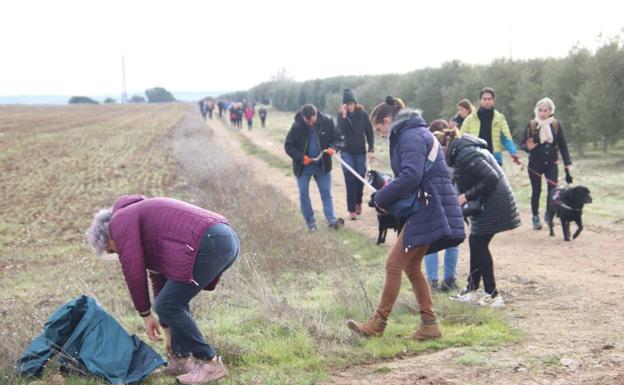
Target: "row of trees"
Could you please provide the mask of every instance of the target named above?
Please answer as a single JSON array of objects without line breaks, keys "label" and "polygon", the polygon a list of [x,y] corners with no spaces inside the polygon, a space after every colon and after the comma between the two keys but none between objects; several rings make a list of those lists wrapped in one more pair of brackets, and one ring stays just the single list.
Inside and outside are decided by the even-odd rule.
[{"label": "row of trees", "polygon": [[[155,87],[145,91],[146,98],[140,95],[133,95],[128,101],[131,103],[143,103],[147,102],[152,103],[160,103],[175,102],[176,100],[170,92],[164,88],[160,87]],[[72,96],[67,103],[72,104],[99,104],[99,101],[86,96]],[[115,99],[108,97],[103,100],[103,104],[109,104],[116,103]]]},{"label": "row of trees", "polygon": [[621,104],[624,99],[624,48],[619,37],[604,41],[595,52],[579,47],[573,48],[565,58],[518,60],[498,59],[487,65],[469,65],[456,61],[446,63],[438,68],[428,68],[402,74],[339,77],[301,82],[295,82],[285,77],[260,84],[245,92],[234,93],[225,97],[240,98],[244,97],[264,103],[271,102],[274,107],[281,110],[293,111],[306,103],[313,103],[328,112],[335,113],[340,105],[343,87],[354,89],[359,102],[369,109],[389,95],[402,97],[410,106],[422,109],[425,119],[450,118],[455,114],[457,102],[466,96],[477,105],[478,91],[485,86],[495,87],[497,94],[497,108],[505,114],[516,137],[520,136],[529,119],[532,119],[535,102],[545,96],[551,97],[557,105],[557,117],[563,122],[569,139],[578,152],[582,154],[587,145],[601,146],[605,152],[624,135],[624,117]]}]

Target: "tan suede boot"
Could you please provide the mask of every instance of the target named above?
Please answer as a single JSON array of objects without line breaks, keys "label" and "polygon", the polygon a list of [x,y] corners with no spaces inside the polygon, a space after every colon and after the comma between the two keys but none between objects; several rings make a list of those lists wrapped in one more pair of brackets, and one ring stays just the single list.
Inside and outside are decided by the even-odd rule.
[{"label": "tan suede boot", "polygon": [[425,323],[421,322],[420,326],[416,333],[411,336],[412,339],[419,341],[423,341],[440,338],[442,335],[441,331],[439,328],[437,323],[431,323],[429,322]]},{"label": "tan suede boot", "polygon": [[368,320],[364,322],[360,323],[353,320],[347,320],[347,327],[357,334],[367,337],[382,336],[387,325],[387,321],[377,317],[373,317]]}]

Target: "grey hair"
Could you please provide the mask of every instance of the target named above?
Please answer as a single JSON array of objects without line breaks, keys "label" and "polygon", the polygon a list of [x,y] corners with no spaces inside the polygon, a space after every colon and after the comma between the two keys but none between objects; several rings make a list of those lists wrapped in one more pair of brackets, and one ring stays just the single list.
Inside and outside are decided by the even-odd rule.
[{"label": "grey hair", "polygon": [[108,242],[110,239],[109,225],[112,217],[112,208],[100,209],[95,215],[87,232],[87,239],[95,254],[100,256],[106,253]]},{"label": "grey hair", "polygon": [[539,109],[540,107],[544,106],[548,107],[551,111],[551,116],[555,114],[555,109],[556,107],[553,101],[549,97],[545,97],[537,102],[534,110],[536,118],[537,118]]}]

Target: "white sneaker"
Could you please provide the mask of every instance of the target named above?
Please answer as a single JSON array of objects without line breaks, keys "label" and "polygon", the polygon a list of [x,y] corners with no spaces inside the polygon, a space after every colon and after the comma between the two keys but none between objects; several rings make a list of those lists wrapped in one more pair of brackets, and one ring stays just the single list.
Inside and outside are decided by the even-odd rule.
[{"label": "white sneaker", "polygon": [[481,306],[495,308],[501,308],[505,307],[505,304],[501,294],[499,293],[494,298],[489,294],[484,294],[480,299],[478,303]]},{"label": "white sneaker", "polygon": [[480,299],[484,295],[483,292],[477,291],[468,291],[467,289],[463,289],[461,292],[454,296],[449,297],[451,300],[464,303],[468,303],[475,304],[479,303]]}]

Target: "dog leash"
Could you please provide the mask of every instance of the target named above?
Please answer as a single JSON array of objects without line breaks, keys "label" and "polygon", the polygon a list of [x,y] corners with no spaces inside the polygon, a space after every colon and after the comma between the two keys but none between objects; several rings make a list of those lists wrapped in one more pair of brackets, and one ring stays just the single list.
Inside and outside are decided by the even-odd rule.
[{"label": "dog leash", "polygon": [[543,176],[547,183],[555,187],[559,187],[558,183],[548,178],[544,175],[539,173],[531,168],[527,165],[521,161],[518,161],[521,166],[525,167],[533,174],[541,178]]},{"label": "dog leash", "polygon": [[[560,195],[560,191],[557,191],[555,196],[553,196],[554,203],[564,208],[565,209],[572,211],[581,211],[583,210],[573,208],[561,201]],[[550,184],[556,188],[557,188],[559,184],[534,170],[527,165],[520,161],[520,165],[527,168],[530,172],[537,176],[541,177],[543,176],[546,181]]]},{"label": "dog leash", "polygon": [[[342,165],[344,167],[360,181],[370,189],[374,192],[377,192],[377,189],[376,189],[365,179],[347,163],[336,153],[334,153],[333,157],[337,158]],[[324,154],[328,151],[324,150],[316,157],[311,159],[315,162],[316,162],[322,159],[323,154]]]}]

